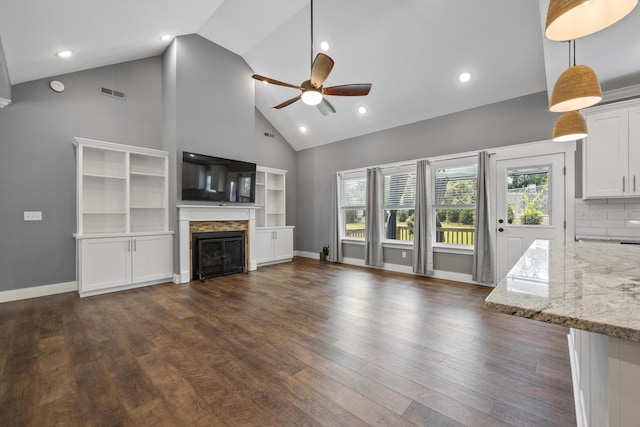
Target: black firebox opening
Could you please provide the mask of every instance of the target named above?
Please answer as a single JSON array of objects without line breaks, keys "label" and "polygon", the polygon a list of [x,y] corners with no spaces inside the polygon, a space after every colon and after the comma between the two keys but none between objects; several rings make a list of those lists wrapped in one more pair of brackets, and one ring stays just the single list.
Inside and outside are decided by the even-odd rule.
[{"label": "black firebox opening", "polygon": [[192,268],[193,274],[192,279],[203,281],[208,278],[244,272],[245,270],[245,231],[237,231],[209,232],[192,233]]}]

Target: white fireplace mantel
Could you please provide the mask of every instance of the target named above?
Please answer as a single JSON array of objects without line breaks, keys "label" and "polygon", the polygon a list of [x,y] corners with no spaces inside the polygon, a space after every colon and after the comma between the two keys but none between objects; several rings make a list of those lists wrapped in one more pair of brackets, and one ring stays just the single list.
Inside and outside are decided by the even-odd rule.
[{"label": "white fireplace mantel", "polygon": [[248,205],[177,205],[178,212],[179,230],[178,236],[179,240],[179,274],[178,283],[187,283],[191,281],[190,272],[190,222],[195,221],[248,221],[249,265],[249,271],[256,270],[257,266],[255,255],[255,249],[252,240],[255,235],[255,211],[259,207]]}]

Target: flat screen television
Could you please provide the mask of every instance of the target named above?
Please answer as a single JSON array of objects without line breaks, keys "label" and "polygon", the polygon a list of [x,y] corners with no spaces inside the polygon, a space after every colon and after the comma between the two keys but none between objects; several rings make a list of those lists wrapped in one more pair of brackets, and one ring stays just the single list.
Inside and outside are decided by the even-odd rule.
[{"label": "flat screen television", "polygon": [[182,167],[182,200],[219,202],[220,203],[255,203],[256,163],[233,160],[187,152],[183,152]]}]

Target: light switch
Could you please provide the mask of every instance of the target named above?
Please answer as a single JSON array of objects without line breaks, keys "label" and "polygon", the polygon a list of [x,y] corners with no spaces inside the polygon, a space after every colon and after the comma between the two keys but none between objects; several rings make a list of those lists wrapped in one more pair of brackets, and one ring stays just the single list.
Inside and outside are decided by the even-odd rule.
[{"label": "light switch", "polygon": [[24,221],[42,221],[42,212],[40,211],[24,211]]}]

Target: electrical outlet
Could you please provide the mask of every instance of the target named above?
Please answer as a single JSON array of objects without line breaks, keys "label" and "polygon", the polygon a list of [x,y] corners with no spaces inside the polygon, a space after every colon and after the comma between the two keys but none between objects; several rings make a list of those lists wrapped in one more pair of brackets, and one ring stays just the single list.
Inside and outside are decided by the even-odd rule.
[{"label": "electrical outlet", "polygon": [[24,221],[42,221],[42,212],[40,211],[24,211]]},{"label": "electrical outlet", "polygon": [[402,251],[402,258],[405,259],[407,255],[406,251]]}]

